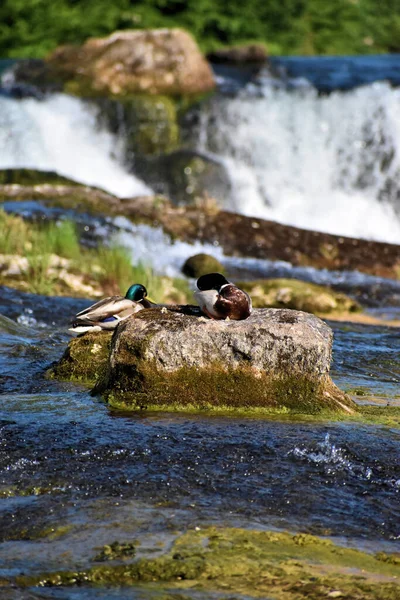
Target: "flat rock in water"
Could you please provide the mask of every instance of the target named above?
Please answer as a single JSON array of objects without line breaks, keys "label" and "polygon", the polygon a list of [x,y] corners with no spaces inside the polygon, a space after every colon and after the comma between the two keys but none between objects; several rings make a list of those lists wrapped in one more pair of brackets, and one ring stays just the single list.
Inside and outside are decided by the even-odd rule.
[{"label": "flat rock in water", "polygon": [[136,407],[159,406],[177,408],[193,407],[198,408],[228,407],[243,408],[283,408],[304,412],[318,412],[325,409],[353,412],[355,404],[334,385],[329,376],[332,342],[332,331],[323,321],[311,314],[285,309],[256,309],[248,319],[240,321],[217,321],[161,309],[143,310],[120,324],[113,337],[107,371],[97,385],[96,390],[105,394],[115,405],[119,403]]}]

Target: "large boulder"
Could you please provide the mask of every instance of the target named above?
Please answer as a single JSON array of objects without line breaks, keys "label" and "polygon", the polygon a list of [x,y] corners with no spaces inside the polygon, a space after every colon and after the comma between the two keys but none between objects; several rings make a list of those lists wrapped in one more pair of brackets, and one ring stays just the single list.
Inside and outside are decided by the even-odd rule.
[{"label": "large boulder", "polygon": [[[108,364],[99,377],[91,375],[90,380],[97,380],[95,392],[103,393],[113,406],[128,408],[199,409],[274,409],[299,412],[314,413],[325,409],[350,413],[354,411],[355,404],[331,382],[329,375],[332,340],[332,332],[326,324],[315,316],[297,311],[270,309],[255,310],[246,321],[216,321],[193,314],[185,314],[160,308],[141,311],[119,325],[112,339]],[[73,341],[75,356],[77,345],[86,342]],[[66,369],[62,360],[59,367],[65,375]],[[91,353],[85,346],[85,356]],[[99,343],[93,338],[91,343]]]},{"label": "large boulder", "polygon": [[48,57],[47,62],[53,74],[66,82],[65,90],[80,95],[100,95],[123,96],[140,93],[193,96],[214,90],[215,82],[211,68],[201,53],[195,41],[190,34],[181,29],[156,29],[154,30],[137,30],[117,31],[105,38],[89,39],[82,47],[64,46],[58,48]]}]

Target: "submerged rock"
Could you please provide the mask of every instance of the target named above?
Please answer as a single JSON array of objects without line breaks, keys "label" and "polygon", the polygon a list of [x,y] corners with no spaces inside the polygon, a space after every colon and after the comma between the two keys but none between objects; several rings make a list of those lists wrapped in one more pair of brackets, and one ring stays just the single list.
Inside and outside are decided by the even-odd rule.
[{"label": "submerged rock", "polygon": [[[335,544],[330,540],[302,533],[293,534],[285,532],[204,526],[200,525],[179,535],[164,551],[157,546],[157,555],[134,560],[136,540],[123,543],[116,542],[104,548],[105,552],[94,558],[103,562],[82,570],[68,571],[61,570],[29,575],[23,574],[16,577],[17,589],[38,586],[78,586],[81,591],[86,586],[95,585],[96,589],[117,590],[122,586],[141,586],[143,597],[178,598],[188,597],[184,591],[195,589],[197,597],[230,598],[271,598],[282,600],[318,599],[389,600],[398,599],[400,590],[398,579],[400,572],[399,558],[394,554],[379,553],[375,555]],[[123,564],[115,561],[115,553],[125,559]]]},{"label": "submerged rock", "polygon": [[[248,319],[241,321],[215,321],[194,315],[196,310],[188,308],[190,315],[163,309],[150,309],[141,311],[118,326],[112,338],[110,353],[106,356],[108,340],[103,334],[83,336],[72,341],[69,348],[52,373],[57,377],[82,377],[85,371],[90,382],[97,381],[95,392],[104,394],[113,406],[136,409],[140,408],[185,409],[274,409],[315,414],[325,409],[353,413],[356,405],[333,384],[329,376],[332,340],[332,333],[329,327],[315,316],[297,311],[270,309],[255,310]],[[91,359],[92,353],[96,358],[96,366]]]},{"label": "submerged rock", "polygon": [[211,68],[201,53],[195,41],[189,33],[181,29],[155,29],[153,30],[135,30],[117,31],[105,38],[88,40],[83,46],[61,46],[54,51],[47,61],[55,77],[66,81],[65,90],[82,96],[99,95],[124,96],[137,93],[179,95],[193,96],[213,90],[216,85]]}]

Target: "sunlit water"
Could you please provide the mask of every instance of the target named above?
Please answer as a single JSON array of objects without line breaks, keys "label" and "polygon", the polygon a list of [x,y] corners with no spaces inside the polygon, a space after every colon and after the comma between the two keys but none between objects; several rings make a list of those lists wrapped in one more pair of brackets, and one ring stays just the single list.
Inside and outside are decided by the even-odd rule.
[{"label": "sunlit water", "polygon": [[[308,532],[330,537],[342,543],[372,551],[400,551],[400,432],[382,427],[326,422],[318,423],[159,414],[132,415],[111,412],[103,402],[78,385],[45,380],[43,371],[60,356],[69,338],[65,333],[69,317],[89,303],[82,300],[39,297],[0,287],[0,389],[2,404],[0,415],[0,491],[12,490],[14,495],[0,502],[0,577],[52,569],[89,567],[102,544],[145,537],[138,556],[153,556],[162,541],[165,549],[179,530],[211,524]],[[334,324],[335,338],[333,376],[342,386],[359,384],[372,394],[397,395],[400,377],[400,340],[394,329]],[[112,597],[88,590],[61,591],[50,590],[42,597],[87,599]],[[67,525],[71,527],[64,535],[50,539],[40,537],[41,532]],[[131,590],[117,598],[142,598]],[[213,596],[189,596],[194,599]]]}]

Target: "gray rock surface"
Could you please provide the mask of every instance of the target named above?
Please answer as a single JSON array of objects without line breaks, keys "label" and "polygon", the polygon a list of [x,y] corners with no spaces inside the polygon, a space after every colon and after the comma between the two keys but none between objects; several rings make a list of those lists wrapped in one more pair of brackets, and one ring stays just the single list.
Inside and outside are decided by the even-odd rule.
[{"label": "gray rock surface", "polygon": [[326,324],[314,315],[287,309],[257,309],[244,321],[215,321],[207,318],[174,312],[164,309],[143,310],[119,325],[113,337],[107,374],[100,383],[97,390],[134,405],[188,405],[196,407],[232,406],[249,408],[260,407],[286,408],[303,412],[318,412],[323,409],[354,412],[355,404],[334,385],[329,376],[332,342],[332,332]]},{"label": "gray rock surface", "polygon": [[298,311],[283,309],[260,309],[254,311],[248,319],[239,321],[220,321],[202,317],[197,317],[166,311],[143,312],[134,319],[127,320],[119,329],[113,345],[111,356],[111,365],[117,365],[121,358],[126,363],[127,356],[122,350],[129,348],[132,341],[141,347],[141,357],[148,361],[154,361],[156,368],[166,371],[174,371],[184,366],[189,367],[206,368],[210,363],[220,362],[227,368],[236,368],[244,363],[257,371],[270,373],[288,370],[317,377],[329,372],[331,357],[332,331],[323,321],[313,315]]}]

